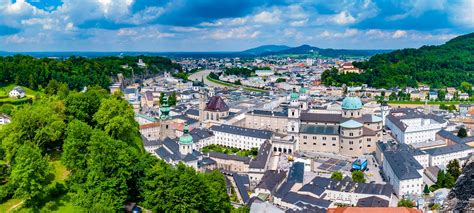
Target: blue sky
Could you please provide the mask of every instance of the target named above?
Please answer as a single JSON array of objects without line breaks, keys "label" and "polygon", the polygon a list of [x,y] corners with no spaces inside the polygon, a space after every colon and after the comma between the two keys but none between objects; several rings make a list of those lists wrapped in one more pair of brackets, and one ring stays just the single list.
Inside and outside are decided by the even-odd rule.
[{"label": "blue sky", "polygon": [[440,44],[458,35],[474,31],[474,0],[330,0],[155,0],[0,0],[0,51],[236,51],[267,44],[283,44],[293,46],[304,44],[327,48],[368,49],[391,49],[409,47],[418,47],[425,44]]}]

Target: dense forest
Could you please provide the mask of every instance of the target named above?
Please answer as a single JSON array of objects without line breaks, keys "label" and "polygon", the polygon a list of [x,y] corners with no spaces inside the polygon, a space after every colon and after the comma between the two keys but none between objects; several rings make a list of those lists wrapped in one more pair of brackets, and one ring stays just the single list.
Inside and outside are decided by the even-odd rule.
[{"label": "dense forest", "polygon": [[0,204],[13,200],[18,200],[17,210],[49,211],[58,209],[59,205],[71,205],[75,211],[104,212],[121,212],[127,202],[134,202],[143,207],[158,212],[230,212],[232,208],[226,189],[225,177],[217,171],[206,173],[198,173],[192,168],[181,164],[176,167],[171,166],[144,151],[138,125],[134,119],[134,112],[128,102],[115,95],[109,95],[107,90],[97,86],[90,86],[86,92],[69,91],[65,84],[52,81],[47,86],[49,93],[30,104],[24,104],[13,110],[11,123],[3,126],[0,131]]},{"label": "dense forest", "polygon": [[408,86],[412,87],[416,87],[420,84],[430,85],[435,88],[450,87],[460,87],[462,82],[474,83],[474,33],[457,37],[440,46],[424,46],[418,49],[407,49],[397,50],[390,53],[378,54],[363,62],[354,62],[353,64],[357,67],[365,71],[361,74],[356,74],[352,73],[344,74],[338,74],[328,70],[322,77],[323,82],[330,84],[345,84],[349,85],[356,84],[367,84],[371,86],[382,88],[404,87]]},{"label": "dense forest", "polygon": [[[119,73],[123,73],[127,78],[133,74],[138,76],[140,75],[155,74],[161,71],[168,70],[181,70],[180,66],[174,63],[169,59],[156,56],[136,56],[87,58],[79,57],[70,57],[66,59],[36,58],[30,56],[18,55],[13,56],[0,57],[0,83],[13,83],[33,89],[43,88],[48,84],[50,80],[66,83],[70,89],[75,89],[79,90],[88,85],[98,85],[106,89],[111,83],[111,76],[115,76]],[[142,59],[147,65],[146,67],[140,67],[137,65],[138,59]],[[128,65],[128,68],[123,68],[122,65]]]}]

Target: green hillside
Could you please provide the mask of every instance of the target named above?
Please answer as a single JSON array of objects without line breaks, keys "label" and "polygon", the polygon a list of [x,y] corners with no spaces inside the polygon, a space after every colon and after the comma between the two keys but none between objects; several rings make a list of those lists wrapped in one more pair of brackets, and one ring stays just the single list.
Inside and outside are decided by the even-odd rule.
[{"label": "green hillside", "polygon": [[453,39],[442,45],[436,46],[424,46],[418,49],[407,49],[397,50],[390,53],[378,54],[372,57],[368,61],[362,62],[354,62],[355,66],[366,71],[361,74],[349,74],[337,75],[328,71],[323,77],[323,81],[328,84],[360,84],[364,83],[371,86],[389,88],[398,86],[403,87],[408,86],[415,87],[421,84],[429,85],[436,88],[447,87],[460,87],[462,82],[474,83],[474,33],[470,33]]}]

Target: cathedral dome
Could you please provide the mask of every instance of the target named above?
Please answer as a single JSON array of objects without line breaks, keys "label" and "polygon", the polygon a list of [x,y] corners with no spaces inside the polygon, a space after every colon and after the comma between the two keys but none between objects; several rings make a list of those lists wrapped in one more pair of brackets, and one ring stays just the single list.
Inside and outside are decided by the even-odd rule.
[{"label": "cathedral dome", "polygon": [[342,102],[342,109],[345,110],[358,110],[362,108],[362,103],[360,99],[361,98],[355,97],[345,97]]}]

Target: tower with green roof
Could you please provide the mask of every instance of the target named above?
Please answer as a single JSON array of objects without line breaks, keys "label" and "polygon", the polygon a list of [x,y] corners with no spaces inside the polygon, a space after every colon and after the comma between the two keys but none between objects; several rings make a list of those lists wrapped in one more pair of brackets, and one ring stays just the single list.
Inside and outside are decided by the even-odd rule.
[{"label": "tower with green roof", "polygon": [[171,127],[172,122],[169,116],[170,111],[170,107],[168,101],[168,97],[165,97],[163,98],[163,102],[160,106],[160,130],[159,135],[160,140],[163,140],[168,137],[171,138],[176,138],[176,137],[175,133]]},{"label": "tower with green roof", "polygon": [[193,139],[189,132],[189,126],[186,124],[184,127],[183,131],[183,135],[180,137],[179,138],[178,142],[179,146],[179,150],[182,155],[184,155],[191,154],[193,150]]},{"label": "tower with green roof", "polygon": [[288,109],[288,122],[287,131],[289,135],[291,135],[292,139],[297,140],[299,131],[300,117],[300,109],[299,94],[297,93],[295,88],[293,88],[293,90],[291,94],[290,95],[290,101]]}]

